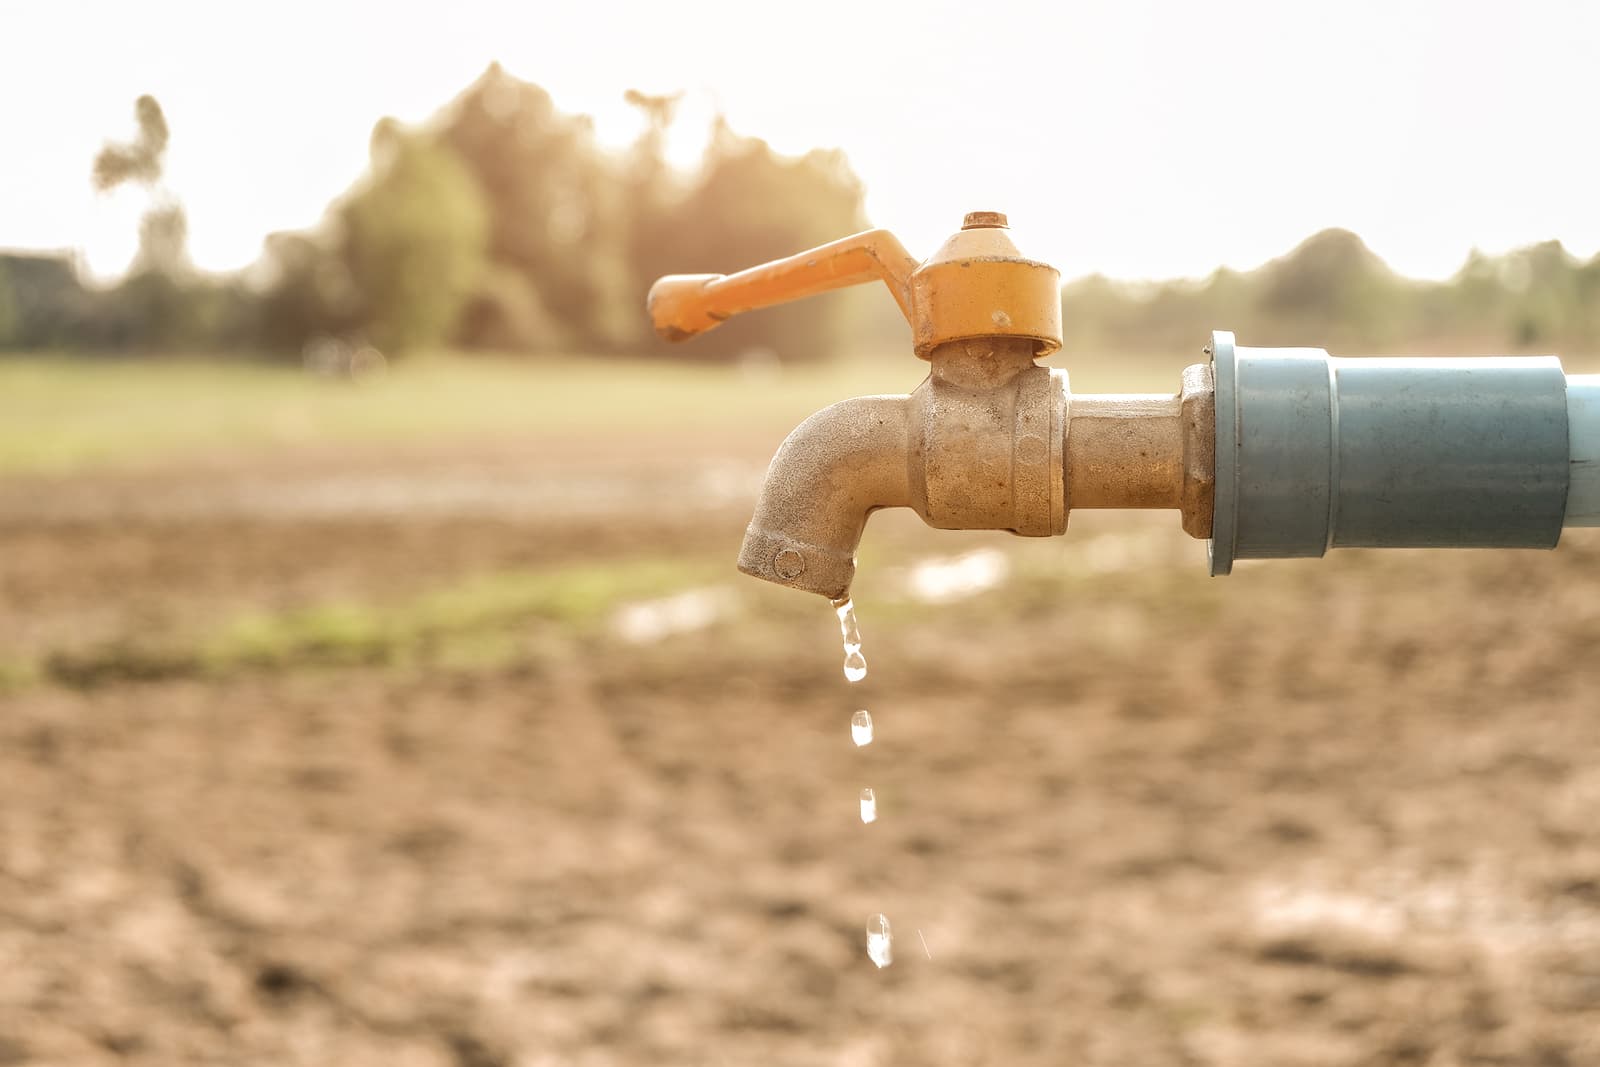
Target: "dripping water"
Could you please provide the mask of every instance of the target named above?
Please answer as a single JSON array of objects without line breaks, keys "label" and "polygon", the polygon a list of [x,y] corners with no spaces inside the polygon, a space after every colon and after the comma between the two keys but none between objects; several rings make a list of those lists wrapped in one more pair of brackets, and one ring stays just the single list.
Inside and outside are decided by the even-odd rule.
[{"label": "dripping water", "polygon": [[861,651],[861,637],[851,598],[847,596],[833,602],[840,624],[845,656],[843,670],[846,679],[851,682],[860,682],[867,674],[867,665]]},{"label": "dripping water", "polygon": [[[847,595],[833,603],[839,621],[845,656],[842,670],[848,682],[858,682],[865,678],[867,666],[861,651],[861,637],[851,598]],[[872,916],[867,922],[867,955],[880,970],[892,963],[892,935],[888,918],[879,912]],[[872,742],[873,724],[871,714],[863,708],[851,716],[851,736],[855,745],[860,748]],[[863,824],[871,824],[877,820],[877,806],[874,790],[869,787],[861,789],[859,799],[859,813]]]}]

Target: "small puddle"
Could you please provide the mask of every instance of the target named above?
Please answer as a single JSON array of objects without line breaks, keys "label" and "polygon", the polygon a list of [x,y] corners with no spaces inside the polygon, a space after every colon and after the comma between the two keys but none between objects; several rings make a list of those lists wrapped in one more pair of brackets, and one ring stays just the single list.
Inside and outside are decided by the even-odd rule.
[{"label": "small puddle", "polygon": [[945,603],[966,599],[998,586],[1009,577],[1011,566],[1005,553],[996,549],[980,549],[957,556],[925,559],[913,565],[906,577],[906,590],[911,598],[924,603]]},{"label": "small puddle", "polygon": [[611,628],[616,635],[628,643],[638,645],[653,644],[673,635],[694,632],[707,628],[731,613],[734,598],[728,590],[716,586],[689,590],[667,597],[630,602],[620,606],[612,617]]}]

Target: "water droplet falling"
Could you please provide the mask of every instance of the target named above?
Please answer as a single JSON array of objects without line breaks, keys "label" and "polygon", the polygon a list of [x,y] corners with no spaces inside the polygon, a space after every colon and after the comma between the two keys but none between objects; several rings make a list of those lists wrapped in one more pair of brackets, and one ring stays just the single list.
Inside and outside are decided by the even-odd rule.
[{"label": "water droplet falling", "polygon": [[861,652],[861,638],[858,624],[855,615],[852,600],[847,596],[833,603],[840,623],[845,655],[843,669],[845,677],[851,682],[858,682],[866,676],[867,664]]},{"label": "water droplet falling", "polygon": [[860,796],[860,816],[863,823],[869,824],[875,821],[877,817],[875,794],[872,788],[862,788]]},{"label": "water droplet falling", "polygon": [[864,746],[871,743],[873,739],[873,721],[870,713],[866,710],[857,710],[851,718],[851,734],[854,744],[858,747]]},{"label": "water droplet falling", "polygon": [[870,959],[880,969],[892,963],[892,936],[889,921],[885,915],[877,914],[870,917],[866,925],[867,939],[867,951]]},{"label": "water droplet falling", "polygon": [[865,660],[858,647],[847,651],[843,669],[848,681],[857,682],[863,679],[867,673]]}]

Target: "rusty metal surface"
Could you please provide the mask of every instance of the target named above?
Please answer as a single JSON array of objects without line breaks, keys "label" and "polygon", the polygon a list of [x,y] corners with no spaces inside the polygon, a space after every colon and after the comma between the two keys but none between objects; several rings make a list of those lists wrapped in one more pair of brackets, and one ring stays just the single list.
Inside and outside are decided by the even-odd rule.
[{"label": "rusty metal surface", "polygon": [[801,423],[781,445],[770,465],[738,558],[738,567],[743,573],[837,599],[848,591],[855,571],[855,553],[870,512],[882,507],[915,506],[910,484],[907,444],[911,397],[904,394],[853,398],[824,408]]}]

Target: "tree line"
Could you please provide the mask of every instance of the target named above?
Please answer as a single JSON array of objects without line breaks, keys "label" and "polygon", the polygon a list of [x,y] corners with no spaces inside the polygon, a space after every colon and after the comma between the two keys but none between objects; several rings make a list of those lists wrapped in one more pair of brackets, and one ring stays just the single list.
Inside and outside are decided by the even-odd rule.
[{"label": "tree line", "polygon": [[[685,173],[667,164],[664,149],[680,97],[628,92],[645,131],[624,151],[608,151],[598,143],[589,118],[562,112],[546,91],[493,65],[430,120],[414,128],[386,118],[371,133],[368,170],[311,229],[269,236],[258,263],[234,276],[201,274],[188,261],[182,204],[163,182],[165,151],[173,134],[153,97],[137,100],[135,138],[107,144],[92,162],[91,181],[102,191],[134,184],[148,194],[138,252],[125,278],[109,288],[85,287],[69,258],[0,253],[0,350],[298,355],[330,338],[395,354],[436,349],[531,353],[635,353],[656,348],[643,312],[645,294],[654,278],[672,272],[725,272],[793,253],[866,227],[862,183],[836,149],[789,157],[717,120],[698,166]],[[1600,349],[1600,257],[1582,262],[1551,241],[1495,257],[1477,253],[1447,282],[1424,283],[1397,276],[1351,232],[1329,229],[1255,271],[1218,270],[1204,280],[1130,284],[1095,276],[1068,283],[1062,294],[1068,350],[1151,354],[1187,350],[1216,326],[1230,327],[1255,344],[1317,344],[1340,351]],[[874,294],[838,294],[737,319],[674,353],[693,358],[726,358],[759,348],[796,361],[905,335],[891,304]]]},{"label": "tree line", "polygon": [[1346,354],[1429,354],[1545,351],[1590,354],[1600,352],[1600,255],[1585,261],[1572,256],[1558,241],[1547,241],[1494,257],[1475,250],[1452,278],[1430,283],[1398,276],[1351,231],[1330,228],[1313,235],[1290,252],[1251,271],[1215,270],[1207,279],[1130,284],[1095,276],[1070,282],[1063,288],[1063,312],[1068,349],[1144,354],[1189,350],[1216,328],[1232,329],[1246,343],[1264,346],[1315,346]]}]

